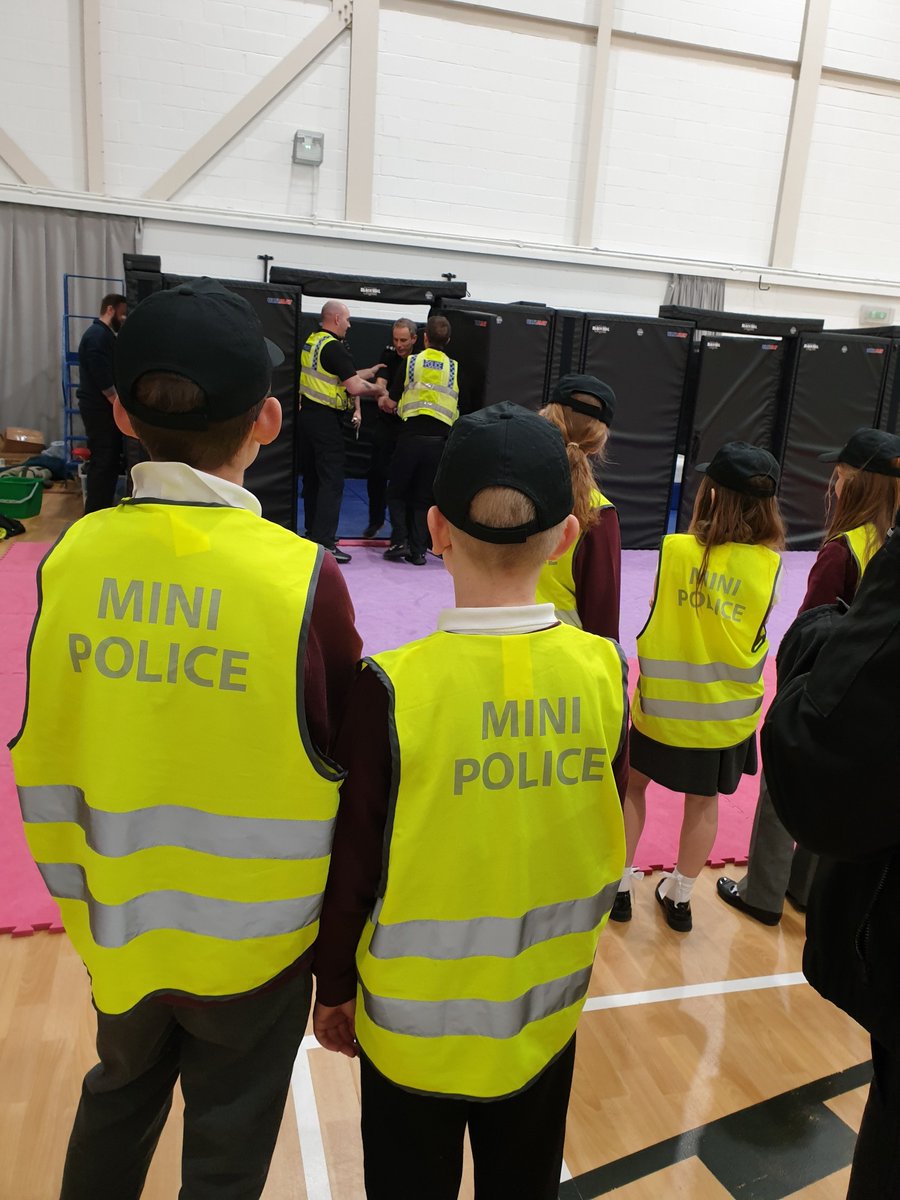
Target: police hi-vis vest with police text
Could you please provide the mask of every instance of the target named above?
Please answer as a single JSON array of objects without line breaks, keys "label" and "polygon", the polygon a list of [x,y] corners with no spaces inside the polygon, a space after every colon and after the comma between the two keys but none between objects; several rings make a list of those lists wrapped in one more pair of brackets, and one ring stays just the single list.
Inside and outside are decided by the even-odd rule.
[{"label": "police hi-vis vest with police text", "polygon": [[403,394],[398,405],[398,414],[404,421],[416,416],[428,415],[452,426],[458,418],[458,367],[456,362],[441,351],[430,349],[409,356],[407,360]]},{"label": "police hi-vis vest with police text", "polygon": [[[539,603],[553,603],[557,618],[562,621],[582,629],[582,623],[576,607],[576,591],[574,577],[574,556],[581,537],[555,562],[548,561],[543,566],[538,580],[537,599]],[[614,505],[596,488],[591,495],[591,508],[596,509],[614,508]]]},{"label": "police hi-vis vest with police text", "polygon": [[92,514],[73,525],[43,562],[39,577],[40,604],[29,649],[27,710],[12,756],[27,840],[49,891],[58,901],[67,932],[90,972],[96,1007],[105,1014],[121,1014],[152,993],[173,991],[206,997],[238,995],[263,985],[297,960],[315,940],[330,854],[341,772],[320,757],[310,742],[297,685],[322,550],[243,509],[140,500]]},{"label": "police hi-vis vest with police text", "polygon": [[332,342],[339,341],[330,332],[320,329],[311,334],[304,345],[301,354],[301,375],[300,386],[301,396],[336,410],[344,410],[353,406],[337,376],[325,371],[321,363],[321,355],[325,346]]},{"label": "police hi-vis vest with police text", "polygon": [[704,548],[692,534],[675,534],[662,539],[653,609],[637,641],[640,676],[632,707],[632,721],[642,735],[674,747],[717,749],[738,745],[753,733],[759,722],[764,691],[763,669],[768,651],[765,623],[773,602],[780,566],[780,556],[765,546],[729,543],[711,548],[704,578],[699,578]]},{"label": "police hi-vis vest with police text", "polygon": [[877,530],[873,524],[869,523],[838,535],[834,540],[843,539],[846,543],[853,559],[858,569],[860,582],[870,561],[883,545],[879,540]]},{"label": "police hi-vis vest with police text", "polygon": [[391,693],[394,786],[381,894],[359,943],[356,1033],[361,1048],[381,1073],[402,1087],[442,1095],[495,1098],[517,1092],[545,1067],[572,1037],[586,995],[599,934],[612,905],[624,863],[623,821],[612,765],[624,738],[627,709],[623,659],[616,643],[560,624],[536,633],[504,636],[439,633],[367,661]]}]

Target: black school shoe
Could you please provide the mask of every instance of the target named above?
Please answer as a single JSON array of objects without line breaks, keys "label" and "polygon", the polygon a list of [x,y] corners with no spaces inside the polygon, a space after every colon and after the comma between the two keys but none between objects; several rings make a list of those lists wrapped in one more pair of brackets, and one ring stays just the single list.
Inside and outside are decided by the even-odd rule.
[{"label": "black school shoe", "polygon": [[611,910],[609,919],[617,922],[624,923],[632,920],[632,897],[630,888],[625,890],[618,890]]},{"label": "black school shoe", "polygon": [[426,565],[426,556],[424,552],[418,553],[411,551],[405,555],[404,561],[413,565],[420,566]]},{"label": "black school shoe", "polygon": [[717,880],[716,887],[717,893],[723,901],[740,912],[767,926],[773,926],[778,925],[781,919],[781,914],[773,912],[750,905],[740,895],[737,883],[728,877],[721,877]]},{"label": "black school shoe", "polygon": [[692,930],[692,918],[690,902],[677,903],[668,898],[660,896],[660,889],[663,881],[662,879],[655,889],[656,898],[662,908],[669,927],[678,932],[688,932]]},{"label": "black school shoe", "polygon": [[394,562],[403,562],[409,553],[409,549],[408,545],[404,543],[400,544],[390,544],[388,549],[383,554],[383,559]]}]

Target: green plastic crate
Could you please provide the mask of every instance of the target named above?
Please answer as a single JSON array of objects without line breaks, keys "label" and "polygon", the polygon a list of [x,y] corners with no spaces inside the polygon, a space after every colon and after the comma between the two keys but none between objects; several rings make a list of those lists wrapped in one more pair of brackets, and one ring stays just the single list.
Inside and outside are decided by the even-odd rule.
[{"label": "green plastic crate", "polygon": [[44,486],[42,479],[24,479],[13,477],[0,477],[0,514],[10,518],[22,519],[37,515],[41,509]]}]

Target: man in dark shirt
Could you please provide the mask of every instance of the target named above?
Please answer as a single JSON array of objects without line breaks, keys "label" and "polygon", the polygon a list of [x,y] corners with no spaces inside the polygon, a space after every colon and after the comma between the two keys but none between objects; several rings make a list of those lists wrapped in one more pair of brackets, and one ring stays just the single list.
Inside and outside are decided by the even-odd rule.
[{"label": "man in dark shirt", "polygon": [[349,563],[351,556],[337,547],[336,538],[345,478],[345,457],[343,424],[345,409],[352,403],[354,426],[361,422],[360,397],[368,394],[378,398],[387,395],[384,383],[373,379],[383,363],[358,371],[342,341],[350,327],[350,315],[347,306],[338,301],[329,301],[322,307],[319,325],[307,339],[301,355],[300,410],[299,419],[304,508],[307,536],[325,547],[339,563]]},{"label": "man in dark shirt", "polygon": [[[367,478],[367,490],[369,505],[369,523],[363,534],[364,539],[375,537],[385,523],[389,469],[402,423],[396,412],[375,406],[371,463]],[[395,322],[392,332],[392,346],[386,348],[383,355],[384,365],[376,377],[386,382],[388,398],[398,406],[404,387],[406,361],[416,348],[417,324],[409,318],[400,318]]]},{"label": "man in dark shirt", "polygon": [[113,405],[116,395],[113,373],[113,355],[116,335],[126,317],[127,300],[123,295],[112,293],[103,298],[99,317],[94,319],[79,342],[79,384],[76,393],[91,457],[86,471],[87,483],[85,514],[114,505],[123,449],[130,481],[130,468],[138,462],[146,461],[147,456],[137,439],[123,437],[116,426],[113,415]]}]

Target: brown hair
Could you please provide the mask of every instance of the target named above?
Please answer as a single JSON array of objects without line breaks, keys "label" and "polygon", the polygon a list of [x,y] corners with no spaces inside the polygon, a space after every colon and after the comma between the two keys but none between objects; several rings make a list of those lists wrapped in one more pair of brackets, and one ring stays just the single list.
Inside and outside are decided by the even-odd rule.
[{"label": "brown hair", "polygon": [[127,303],[127,298],[123,295],[116,293],[111,293],[104,296],[101,301],[100,312],[101,316],[109,307],[116,308]]},{"label": "brown hair", "polygon": [[[154,461],[178,461],[202,471],[215,471],[233,459],[246,439],[263,406],[264,399],[247,411],[224,421],[212,423],[204,431],[170,429],[152,425],[136,417],[130,417],[134,430]],[[206,400],[205,394],[193,381],[174,373],[152,372],[140,377],[134,388],[135,398],[138,402],[161,413],[186,413],[202,407]]]},{"label": "brown hair", "polygon": [[[704,548],[699,575],[701,582],[707,570],[711,547],[733,542],[752,545],[763,544],[775,550],[783,550],[785,543],[785,529],[776,496],[761,498],[741,493],[715,482],[708,476],[704,476],[698,489],[688,533],[692,534]],[[768,477],[757,477],[747,482],[762,488],[772,485]]]},{"label": "brown hair", "polygon": [[[877,545],[866,547],[873,552],[884,545],[900,505],[900,478],[865,471],[840,462],[831,476],[826,503],[827,526],[823,544],[853,529],[872,524],[876,531]],[[840,474],[843,478],[843,485],[839,497],[834,489]],[[893,459],[892,466],[900,468],[900,459]]]},{"label": "brown hair", "polygon": [[[559,404],[550,403],[539,413],[560,430],[566,442],[566,448],[572,477],[573,499],[573,511],[584,533],[598,520],[599,512],[591,503],[591,495],[597,487],[591,460],[605,462],[605,448],[609,434],[609,426],[604,422]],[[599,413],[600,405],[596,398],[585,393],[572,393],[574,399],[597,406]]]},{"label": "brown hair", "polygon": [[425,332],[431,347],[437,350],[443,350],[450,341],[451,327],[449,320],[444,316],[438,314],[428,317]]},{"label": "brown hair", "polygon": [[[454,539],[464,544],[469,552],[486,570],[501,573],[539,569],[555,548],[560,539],[562,531],[561,524],[529,536],[524,543],[510,543],[500,544],[484,541],[454,527]],[[489,528],[514,528],[535,519],[535,508],[533,502],[521,492],[507,487],[487,487],[478,492],[470,503],[469,518]]]}]

